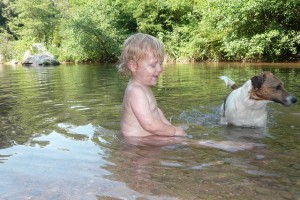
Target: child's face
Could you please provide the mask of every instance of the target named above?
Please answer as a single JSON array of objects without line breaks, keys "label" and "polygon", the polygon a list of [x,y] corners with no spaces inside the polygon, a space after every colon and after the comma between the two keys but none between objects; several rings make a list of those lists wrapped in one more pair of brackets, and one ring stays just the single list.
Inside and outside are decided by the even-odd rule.
[{"label": "child's face", "polygon": [[155,56],[151,53],[149,53],[146,57],[136,62],[136,66],[135,70],[131,70],[132,72],[132,77],[136,80],[137,80],[144,85],[151,86],[156,84],[159,76],[163,70],[162,62],[164,62],[161,59],[154,57]]}]

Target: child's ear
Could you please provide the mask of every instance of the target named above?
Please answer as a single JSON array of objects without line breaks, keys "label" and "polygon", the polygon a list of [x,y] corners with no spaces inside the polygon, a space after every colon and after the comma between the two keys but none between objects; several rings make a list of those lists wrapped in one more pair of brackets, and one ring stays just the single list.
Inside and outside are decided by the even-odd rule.
[{"label": "child's ear", "polygon": [[131,72],[135,72],[137,69],[137,63],[135,61],[131,60],[128,62],[128,68],[129,68]]}]

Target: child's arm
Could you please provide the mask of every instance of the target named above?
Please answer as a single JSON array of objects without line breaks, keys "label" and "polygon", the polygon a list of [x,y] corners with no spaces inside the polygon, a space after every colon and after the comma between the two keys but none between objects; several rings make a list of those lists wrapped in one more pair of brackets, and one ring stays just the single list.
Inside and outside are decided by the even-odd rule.
[{"label": "child's arm", "polygon": [[159,110],[158,109],[158,113],[151,110],[149,101],[146,95],[142,89],[140,88],[134,88],[136,89],[132,90],[130,96],[131,96],[130,105],[133,112],[136,117],[142,128],[152,134],[162,136],[181,136],[186,135],[183,129],[182,128],[173,126],[170,122],[166,123],[167,119],[162,115],[160,114],[163,113]]},{"label": "child's arm", "polygon": [[158,108],[159,113],[161,118],[163,122],[167,124],[172,125],[166,118],[164,114],[160,108]]},{"label": "child's arm", "polygon": [[163,122],[169,125],[171,125],[174,127],[175,127],[176,131],[175,135],[178,136],[186,136],[186,134],[183,128],[182,127],[178,127],[174,126],[171,124],[170,121],[167,120],[164,114],[160,108],[158,108],[159,113],[161,118]]}]

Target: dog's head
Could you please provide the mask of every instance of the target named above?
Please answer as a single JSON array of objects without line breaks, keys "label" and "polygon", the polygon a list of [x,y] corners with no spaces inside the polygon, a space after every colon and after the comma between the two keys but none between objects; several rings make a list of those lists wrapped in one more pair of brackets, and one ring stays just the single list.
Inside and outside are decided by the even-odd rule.
[{"label": "dog's head", "polygon": [[282,104],[282,105],[289,106],[292,104],[297,102],[297,98],[286,91],[284,87],[283,82],[276,77],[270,72],[263,72],[261,75],[255,76],[251,78],[252,85],[253,87],[251,91],[250,92],[250,98],[256,100],[267,100]]}]

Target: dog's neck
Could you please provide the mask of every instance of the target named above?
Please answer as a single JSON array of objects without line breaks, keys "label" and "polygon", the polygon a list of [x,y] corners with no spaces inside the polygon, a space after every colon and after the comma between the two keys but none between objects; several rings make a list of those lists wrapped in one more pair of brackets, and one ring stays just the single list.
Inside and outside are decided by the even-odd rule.
[{"label": "dog's neck", "polygon": [[257,101],[266,100],[257,95],[254,89],[253,89],[249,91],[250,95],[249,98]]},{"label": "dog's neck", "polygon": [[247,102],[245,102],[249,105],[247,106],[251,106],[252,110],[264,109],[268,103],[272,102],[268,100],[266,100],[260,97],[256,94],[250,79],[242,86],[244,92],[245,98]]}]

